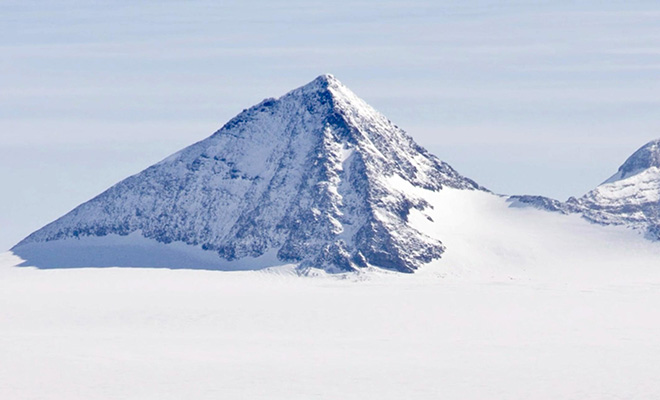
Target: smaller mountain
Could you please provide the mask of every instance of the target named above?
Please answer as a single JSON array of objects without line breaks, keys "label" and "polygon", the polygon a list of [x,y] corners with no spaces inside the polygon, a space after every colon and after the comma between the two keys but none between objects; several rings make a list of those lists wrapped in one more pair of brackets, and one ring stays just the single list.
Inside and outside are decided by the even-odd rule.
[{"label": "smaller mountain", "polygon": [[591,222],[604,225],[624,225],[643,232],[652,240],[660,240],[660,138],[648,143],[635,152],[621,165],[616,173],[600,185],[579,198],[570,198],[566,203],[540,196],[512,196],[508,199],[515,205],[529,206],[554,212],[569,213],[578,213]]}]

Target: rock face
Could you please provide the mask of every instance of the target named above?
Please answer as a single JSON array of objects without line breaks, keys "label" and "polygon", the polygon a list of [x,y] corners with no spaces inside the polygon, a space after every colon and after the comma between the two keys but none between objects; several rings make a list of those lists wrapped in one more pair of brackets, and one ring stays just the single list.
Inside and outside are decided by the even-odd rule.
[{"label": "rock face", "polygon": [[30,235],[13,249],[18,254],[23,247],[64,240],[70,243],[89,237],[140,235],[157,242],[185,244],[201,251],[215,253],[219,261],[255,258],[274,253],[279,261],[298,264],[301,268],[316,267],[332,272],[353,270],[370,265],[403,272],[411,272],[442,254],[444,247],[438,239],[425,236],[407,223],[409,210],[432,207],[422,199],[398,189],[392,179],[403,179],[416,187],[437,191],[447,187],[470,190],[484,190],[418,145],[404,132],[354,94],[331,75],[324,75],[278,99],[267,99],[237,116],[211,136],[126,179],[52,223]]},{"label": "rock face", "polygon": [[564,214],[568,214],[575,211],[571,205],[560,201],[542,196],[521,195],[508,196],[508,201],[514,206],[520,206],[524,207],[527,206],[545,210]]},{"label": "rock face", "polygon": [[571,198],[564,203],[538,196],[513,196],[509,199],[513,202],[522,203],[551,211],[558,211],[564,213],[580,213],[586,219],[595,223],[607,225],[625,225],[645,233],[651,239],[660,241],[660,140],[653,140],[638,150],[624,162],[615,174],[603,183],[580,198]]}]

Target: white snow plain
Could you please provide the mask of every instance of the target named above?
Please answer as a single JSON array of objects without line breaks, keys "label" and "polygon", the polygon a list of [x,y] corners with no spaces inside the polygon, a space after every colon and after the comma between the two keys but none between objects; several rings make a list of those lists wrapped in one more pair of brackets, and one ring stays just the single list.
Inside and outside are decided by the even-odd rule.
[{"label": "white snow plain", "polygon": [[660,303],[660,244],[647,241],[631,230],[590,224],[577,217],[513,206],[504,199],[485,192],[445,189],[436,193],[418,193],[435,207],[411,213],[411,224],[442,241],[448,247],[442,259],[427,265],[413,275],[371,270],[357,274],[297,276],[291,266],[237,272],[146,268],[96,268],[42,269],[15,266],[22,261],[9,252],[0,257],[0,399],[377,399],[582,399],[660,398],[660,321],[657,308]]}]

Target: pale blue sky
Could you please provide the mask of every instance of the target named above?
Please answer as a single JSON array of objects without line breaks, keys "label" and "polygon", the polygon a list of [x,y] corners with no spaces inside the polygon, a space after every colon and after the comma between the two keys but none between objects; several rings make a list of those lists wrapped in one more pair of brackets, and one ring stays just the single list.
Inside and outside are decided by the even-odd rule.
[{"label": "pale blue sky", "polygon": [[127,176],[212,133],[236,113],[266,97],[276,97],[329,71],[435,154],[492,191],[510,194],[541,194],[561,199],[584,193],[611,175],[629,154],[649,140],[660,137],[660,7],[656,1],[372,1],[226,1],[150,2],[128,1],[83,1],[33,2],[0,0],[0,181],[0,250],[9,247],[26,235]]}]

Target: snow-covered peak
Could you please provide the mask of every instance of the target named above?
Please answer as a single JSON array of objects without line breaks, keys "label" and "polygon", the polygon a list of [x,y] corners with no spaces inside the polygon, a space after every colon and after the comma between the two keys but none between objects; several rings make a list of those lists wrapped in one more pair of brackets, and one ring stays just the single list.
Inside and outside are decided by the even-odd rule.
[{"label": "snow-covered peak", "polygon": [[351,96],[356,96],[349,88],[344,85],[332,74],[323,74],[306,84],[290,91],[281,97],[280,99],[284,99],[288,97],[292,97],[304,95],[308,95],[315,92],[320,92],[333,97],[340,97],[347,93]]},{"label": "snow-covered peak", "polygon": [[307,86],[315,84],[332,84],[334,83],[341,84],[337,78],[332,74],[327,73],[317,76],[313,81],[306,85],[304,86]]},{"label": "snow-covered peak", "polygon": [[625,179],[653,167],[660,168],[660,139],[656,139],[646,144],[634,153],[625,161],[614,175],[603,183],[606,184]]},{"label": "snow-covered peak", "polygon": [[[87,243],[99,247],[98,238],[113,237],[103,241],[109,248],[105,255],[121,254],[116,243],[137,242],[136,235],[162,244],[184,245],[217,255],[219,269],[226,263],[268,257],[287,263],[336,271],[352,270],[370,265],[409,273],[440,255],[445,249],[439,239],[426,236],[409,224],[408,215],[415,210],[422,211],[432,206],[409,188],[437,191],[445,187],[473,190],[483,189],[416,144],[412,138],[331,75],[323,75],[277,99],[269,98],[239,114],[210,137],[184,149],[142,172],[123,181],[58,220],[35,232],[13,249],[28,257],[50,242],[68,241],[75,257],[75,247]],[[148,253],[140,259],[152,264],[163,263]]]}]

